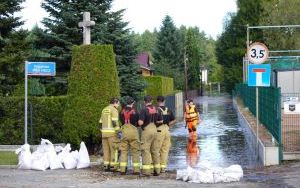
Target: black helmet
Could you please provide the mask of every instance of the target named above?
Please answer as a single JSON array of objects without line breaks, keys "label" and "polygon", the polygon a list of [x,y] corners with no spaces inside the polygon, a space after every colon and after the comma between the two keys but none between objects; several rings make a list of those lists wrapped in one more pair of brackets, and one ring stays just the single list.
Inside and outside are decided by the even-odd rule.
[{"label": "black helmet", "polygon": [[157,102],[164,102],[165,100],[164,96],[157,96]]},{"label": "black helmet", "polygon": [[126,104],[129,105],[133,104],[135,101],[133,98],[128,96],[126,99]]},{"label": "black helmet", "polygon": [[144,97],[144,102],[149,103],[152,101],[152,97],[149,95],[148,95]]}]

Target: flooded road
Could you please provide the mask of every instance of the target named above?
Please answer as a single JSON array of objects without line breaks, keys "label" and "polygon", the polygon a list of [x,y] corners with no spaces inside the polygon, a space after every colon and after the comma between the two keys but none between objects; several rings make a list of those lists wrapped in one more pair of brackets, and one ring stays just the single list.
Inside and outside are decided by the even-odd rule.
[{"label": "flooded road", "polygon": [[198,104],[201,118],[201,122],[197,129],[197,137],[193,138],[188,138],[188,132],[185,128],[185,122],[178,122],[175,126],[171,128],[172,142],[172,146],[170,152],[169,163],[168,167],[170,170],[186,168],[188,165],[195,167],[199,166],[199,163],[205,161],[209,161],[213,166],[228,167],[229,165],[238,164],[245,168],[252,168],[258,165],[255,154],[251,153],[249,149],[249,146],[246,141],[243,129],[238,123],[238,119],[231,100],[230,96],[225,96],[221,97],[203,97],[194,99],[194,103]]}]

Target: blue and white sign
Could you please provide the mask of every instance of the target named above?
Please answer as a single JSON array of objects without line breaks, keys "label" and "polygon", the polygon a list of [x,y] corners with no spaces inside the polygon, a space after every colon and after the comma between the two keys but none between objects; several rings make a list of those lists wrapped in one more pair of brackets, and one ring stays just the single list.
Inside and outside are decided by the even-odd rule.
[{"label": "blue and white sign", "polygon": [[56,66],[55,62],[27,62],[27,75],[36,76],[55,76],[56,72]]},{"label": "blue and white sign", "polygon": [[270,64],[249,64],[248,67],[248,86],[256,86],[269,87],[270,85],[271,68]]}]

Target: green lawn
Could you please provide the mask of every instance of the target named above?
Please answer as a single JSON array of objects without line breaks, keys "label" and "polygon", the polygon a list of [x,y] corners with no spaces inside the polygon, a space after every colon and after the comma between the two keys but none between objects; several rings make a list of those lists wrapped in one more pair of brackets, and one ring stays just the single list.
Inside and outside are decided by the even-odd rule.
[{"label": "green lawn", "polygon": [[18,163],[18,157],[14,152],[4,151],[0,151],[0,165],[17,165]]}]

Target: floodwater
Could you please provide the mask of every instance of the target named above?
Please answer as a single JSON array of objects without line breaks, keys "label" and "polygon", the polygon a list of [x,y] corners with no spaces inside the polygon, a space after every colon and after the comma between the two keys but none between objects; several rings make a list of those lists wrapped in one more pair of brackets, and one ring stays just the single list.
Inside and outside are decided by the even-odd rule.
[{"label": "floodwater", "polygon": [[223,167],[227,167],[234,164],[238,164],[245,168],[253,168],[258,166],[257,158],[250,148],[246,141],[245,134],[242,127],[239,125],[237,115],[232,103],[230,96],[224,96],[220,97],[203,97],[194,99],[194,103],[196,103],[200,112],[201,122],[197,129],[197,137],[188,137],[188,132],[185,128],[185,122],[178,122],[175,126],[171,128],[172,142],[172,146],[170,151],[168,168],[171,170],[179,169],[183,169],[188,166],[197,167],[201,162],[205,161],[210,163],[214,166]]}]

